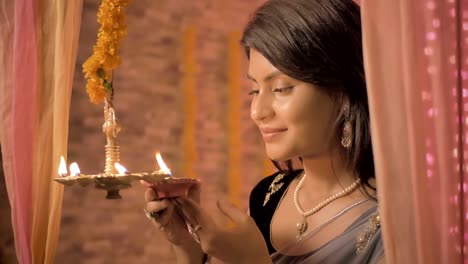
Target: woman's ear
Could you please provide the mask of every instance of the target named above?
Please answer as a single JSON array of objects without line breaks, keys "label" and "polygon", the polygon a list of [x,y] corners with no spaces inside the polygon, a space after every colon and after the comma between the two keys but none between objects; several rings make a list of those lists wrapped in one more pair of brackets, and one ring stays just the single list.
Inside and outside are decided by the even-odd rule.
[{"label": "woman's ear", "polygon": [[341,111],[342,109],[342,114],[343,114],[345,118],[349,118],[350,114],[350,105],[349,98],[346,96],[344,96],[343,95],[341,104],[342,104]]},{"label": "woman's ear", "polygon": [[337,124],[349,118],[351,110],[350,109],[350,105],[349,98],[346,96],[342,94],[342,95],[338,97],[338,100],[336,100],[336,104],[337,120],[336,119]]}]

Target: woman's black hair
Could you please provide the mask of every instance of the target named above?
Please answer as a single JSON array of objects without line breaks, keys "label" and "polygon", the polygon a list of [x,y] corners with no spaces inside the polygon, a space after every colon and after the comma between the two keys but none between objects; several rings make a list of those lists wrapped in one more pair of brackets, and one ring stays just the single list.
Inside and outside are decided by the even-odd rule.
[{"label": "woman's black hair", "polygon": [[[363,62],[360,10],[359,6],[351,0],[270,0],[257,9],[244,31],[241,42],[249,56],[251,48],[257,50],[282,72],[295,79],[312,84],[330,95],[337,103],[340,110],[336,122],[336,133],[337,139],[341,137],[345,122],[350,122],[352,129],[352,139],[350,147],[342,150],[347,166],[360,178],[362,183],[374,189],[369,183],[370,179],[375,177],[370,131],[369,111]],[[281,163],[273,161],[276,167],[282,171],[289,171],[293,169],[292,162],[289,160]]]}]

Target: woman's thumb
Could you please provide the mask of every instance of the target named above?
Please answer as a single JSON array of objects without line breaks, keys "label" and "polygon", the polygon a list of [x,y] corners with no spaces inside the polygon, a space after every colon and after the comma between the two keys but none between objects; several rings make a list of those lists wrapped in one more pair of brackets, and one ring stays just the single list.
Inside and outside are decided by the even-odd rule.
[{"label": "woman's thumb", "polygon": [[188,197],[193,200],[197,202],[198,204],[200,201],[200,194],[201,188],[200,183],[197,183],[189,187],[188,192]]}]

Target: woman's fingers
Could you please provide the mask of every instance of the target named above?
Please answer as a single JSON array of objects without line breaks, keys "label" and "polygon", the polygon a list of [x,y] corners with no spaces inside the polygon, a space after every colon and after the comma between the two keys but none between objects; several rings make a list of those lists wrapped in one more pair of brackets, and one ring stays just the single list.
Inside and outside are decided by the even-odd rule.
[{"label": "woman's fingers", "polygon": [[[207,225],[211,224],[211,218],[205,213],[203,208],[196,202],[191,199],[181,197],[176,199],[182,206],[184,212],[188,215],[197,220],[198,224],[202,224]],[[249,216],[241,210],[225,199],[223,199],[219,201],[218,200],[217,205],[221,212],[232,221],[236,223],[243,223],[249,219]]]},{"label": "woman's fingers", "polygon": [[221,212],[232,221],[236,223],[242,223],[246,222],[249,218],[250,217],[241,210],[225,199],[224,199],[217,201],[217,205]]},{"label": "woman's fingers", "polygon": [[185,220],[188,224],[188,232],[192,235],[193,239],[199,243],[205,253],[210,254],[217,245],[217,238],[224,237],[219,235],[220,230],[217,227],[216,223],[212,219],[210,215],[196,202],[188,198],[184,197],[178,197],[175,201],[176,206],[182,213]]},{"label": "woman's fingers", "polygon": [[196,202],[191,199],[183,197],[180,197],[175,200],[177,205],[183,213],[185,218],[191,225],[193,227],[198,231],[207,230],[217,225],[213,221],[208,213]]},{"label": "woman's fingers", "polygon": [[169,200],[165,199],[156,201],[148,202],[147,205],[147,211],[151,214],[155,215],[152,219],[153,221],[157,226],[159,228],[166,226],[172,218],[174,210],[174,206]]},{"label": "woman's fingers", "polygon": [[176,198],[174,201],[175,207],[177,208],[176,211],[184,221],[192,226],[195,226],[199,224],[199,212],[191,208],[188,208],[185,203],[184,203],[180,200],[185,199],[190,200],[186,198]]},{"label": "woman's fingers", "polygon": [[145,192],[145,200],[148,202],[154,201],[158,199],[158,196],[156,192],[151,188],[147,188]]},{"label": "woman's fingers", "polygon": [[193,220],[200,220],[202,214],[202,210],[203,210],[199,205],[198,203],[189,198],[181,197],[179,197],[174,200],[181,206],[181,208],[185,215],[189,217]]},{"label": "woman's fingers", "polygon": [[152,184],[147,182],[143,180],[140,180],[140,182],[143,186],[148,188],[152,186]]}]

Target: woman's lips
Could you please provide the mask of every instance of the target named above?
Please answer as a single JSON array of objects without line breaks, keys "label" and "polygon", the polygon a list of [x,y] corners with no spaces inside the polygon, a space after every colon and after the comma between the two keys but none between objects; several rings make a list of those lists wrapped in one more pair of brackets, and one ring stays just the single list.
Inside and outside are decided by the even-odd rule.
[{"label": "woman's lips", "polygon": [[288,130],[285,128],[260,128],[262,135],[265,142],[270,142],[274,140],[283,133]]}]

